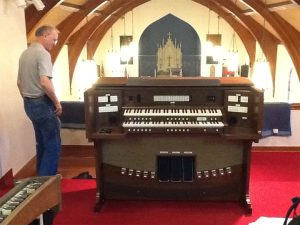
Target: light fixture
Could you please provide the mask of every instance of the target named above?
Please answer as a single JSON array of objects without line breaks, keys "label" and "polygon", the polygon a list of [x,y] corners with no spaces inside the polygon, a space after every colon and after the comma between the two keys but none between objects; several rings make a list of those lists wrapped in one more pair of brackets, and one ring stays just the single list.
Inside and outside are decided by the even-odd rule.
[{"label": "light fixture", "polygon": [[26,8],[27,4],[25,0],[15,0],[15,3],[18,8]]},{"label": "light fixture", "polygon": [[222,34],[219,34],[219,26],[220,18],[218,15],[218,29],[217,27],[218,33],[216,34],[211,34],[210,31],[210,11],[209,9],[208,20],[208,32],[206,36],[206,42],[205,46],[207,58],[206,56],[206,63],[209,64],[217,64],[221,61],[223,57],[224,51],[221,45]]},{"label": "light fixture", "polygon": [[[271,98],[274,93],[273,92],[273,85],[271,72],[269,63],[266,58],[261,47],[259,49],[258,56],[255,61],[253,71],[252,80],[255,86],[258,88],[262,89],[264,92],[265,99],[266,99],[270,97]],[[265,31],[266,27],[265,23],[265,19],[264,17],[263,24],[263,28],[261,42],[261,46],[265,45],[264,44],[265,38]],[[265,0],[265,2],[265,9],[267,5]]]},{"label": "light fixture", "polygon": [[228,51],[227,56],[227,63],[228,71],[232,72],[233,74],[238,71],[239,60],[238,57],[238,51],[236,46],[236,42],[235,31],[232,36],[232,48]]},{"label": "light fixture", "polygon": [[218,30],[217,34],[210,34],[210,11],[209,9],[208,22],[208,32],[206,36],[206,40],[207,42],[211,42],[213,46],[221,46],[221,42],[222,36],[219,32],[219,28],[220,16],[216,17],[218,18],[218,25],[217,32]]},{"label": "light fixture", "polygon": [[84,92],[89,88],[95,83],[98,77],[97,65],[95,61],[96,60],[82,60],[79,64],[78,69],[78,73],[76,79],[77,89],[78,93],[77,91],[79,97],[78,100],[83,101]]},{"label": "light fixture", "polygon": [[25,8],[30,5],[33,4],[35,8],[39,11],[43,10],[45,7],[44,2],[43,4],[42,0],[15,0],[15,5],[16,3],[17,7],[21,8]]},{"label": "light fixture", "polygon": [[[120,71],[120,67],[115,65],[118,65],[120,60],[120,56],[118,52],[115,50],[114,46],[114,42],[113,25],[110,30],[110,48],[107,53],[105,59],[105,63],[106,69],[107,70],[103,71],[104,76],[108,75],[109,76],[119,76],[121,72]],[[103,70],[103,65],[102,68]]]}]

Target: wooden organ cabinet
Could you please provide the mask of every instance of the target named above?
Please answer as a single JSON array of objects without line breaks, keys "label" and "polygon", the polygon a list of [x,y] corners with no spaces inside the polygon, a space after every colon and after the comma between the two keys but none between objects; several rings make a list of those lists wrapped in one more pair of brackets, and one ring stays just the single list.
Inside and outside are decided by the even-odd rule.
[{"label": "wooden organ cabinet", "polygon": [[98,212],[106,199],[131,200],[188,200],[211,201],[235,201],[243,203],[248,214],[252,212],[249,191],[250,155],[253,141],[257,142],[261,135],[261,131],[263,111],[263,93],[253,87],[252,83],[244,78],[100,78],[94,86],[85,92],[86,135],[89,140],[94,142],[95,150],[97,189],[95,210]]}]

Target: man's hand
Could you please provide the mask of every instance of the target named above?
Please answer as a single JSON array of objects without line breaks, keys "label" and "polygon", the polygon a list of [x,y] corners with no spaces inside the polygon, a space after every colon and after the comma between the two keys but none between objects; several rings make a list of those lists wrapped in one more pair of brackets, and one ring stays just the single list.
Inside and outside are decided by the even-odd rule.
[{"label": "man's hand", "polygon": [[62,112],[62,107],[59,101],[55,106],[56,107],[55,112],[55,113],[57,116],[61,116]]},{"label": "man's hand", "polygon": [[40,77],[40,83],[45,92],[50,99],[51,99],[55,106],[55,113],[58,117],[59,116],[62,114],[62,107],[55,93],[53,85],[51,81],[48,76],[44,75],[43,75],[41,76]]}]

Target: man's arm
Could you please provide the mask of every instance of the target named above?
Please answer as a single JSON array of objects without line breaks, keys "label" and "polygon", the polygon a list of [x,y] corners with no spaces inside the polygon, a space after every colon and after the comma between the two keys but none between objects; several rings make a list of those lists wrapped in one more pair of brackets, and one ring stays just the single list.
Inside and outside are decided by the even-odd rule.
[{"label": "man's arm", "polygon": [[62,107],[60,102],[57,97],[55,93],[54,87],[51,81],[48,76],[43,75],[41,76],[40,77],[40,84],[41,86],[44,90],[47,95],[52,101],[54,104],[56,108],[55,112],[57,116],[60,116],[62,113]]},{"label": "man's arm", "polygon": [[21,86],[21,82],[19,78],[17,81],[17,85],[21,96],[23,97]]}]

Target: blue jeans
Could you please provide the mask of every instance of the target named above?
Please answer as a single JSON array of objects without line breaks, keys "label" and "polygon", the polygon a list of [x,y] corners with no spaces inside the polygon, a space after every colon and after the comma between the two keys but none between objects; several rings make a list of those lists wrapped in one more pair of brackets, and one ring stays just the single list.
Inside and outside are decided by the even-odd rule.
[{"label": "blue jeans", "polygon": [[36,142],[37,176],[48,176],[57,174],[58,164],[59,159],[61,150],[60,125],[60,121],[58,117],[54,114],[55,107],[51,100],[46,96],[34,99],[30,98],[24,98],[24,104],[25,112],[32,122],[34,129]]}]

